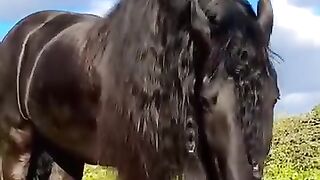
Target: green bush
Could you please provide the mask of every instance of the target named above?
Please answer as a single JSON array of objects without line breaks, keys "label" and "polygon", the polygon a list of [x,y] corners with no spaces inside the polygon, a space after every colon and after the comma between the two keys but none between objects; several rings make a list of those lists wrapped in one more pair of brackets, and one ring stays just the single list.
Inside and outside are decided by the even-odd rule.
[{"label": "green bush", "polygon": [[318,120],[319,123],[320,119],[320,105],[316,105],[318,106],[315,106],[312,110],[310,114],[311,114],[311,118],[316,119],[314,120]]},{"label": "green bush", "polygon": [[293,179],[300,180],[320,180],[320,110],[320,106],[316,106],[309,114],[279,120],[274,123],[274,132],[272,145],[270,153],[266,163],[265,171],[266,179],[285,180],[289,180]]}]

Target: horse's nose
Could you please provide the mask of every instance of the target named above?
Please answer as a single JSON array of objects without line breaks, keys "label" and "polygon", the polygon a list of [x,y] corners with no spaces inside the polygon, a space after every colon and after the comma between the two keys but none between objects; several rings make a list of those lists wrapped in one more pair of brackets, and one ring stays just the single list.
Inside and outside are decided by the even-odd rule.
[{"label": "horse's nose", "polygon": [[262,178],[262,174],[261,170],[259,166],[259,164],[253,164],[252,170],[253,174],[253,180],[261,180]]}]

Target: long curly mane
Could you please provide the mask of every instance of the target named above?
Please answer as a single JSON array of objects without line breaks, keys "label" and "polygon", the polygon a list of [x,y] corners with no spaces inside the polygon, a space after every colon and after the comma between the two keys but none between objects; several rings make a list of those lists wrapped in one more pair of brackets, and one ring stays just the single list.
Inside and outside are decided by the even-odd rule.
[{"label": "long curly mane", "polygon": [[[151,0],[123,0],[111,14],[103,19],[108,26],[102,34],[101,44],[103,49],[101,57],[97,63],[97,69],[101,76],[102,87],[103,91],[101,97],[103,117],[107,118],[109,114],[104,114],[104,108],[113,108],[122,115],[123,125],[127,130],[126,135],[127,139],[123,140],[128,148],[142,156],[139,160],[146,170],[157,160],[159,169],[168,169],[177,172],[182,170],[187,150],[187,119],[195,124],[193,109],[190,99],[194,91],[194,84],[196,79],[195,64],[193,54],[195,45],[185,23],[189,12],[182,18],[171,18],[178,15],[165,4],[170,2]],[[105,137],[101,131],[102,142]],[[153,156],[157,152],[160,156]],[[205,58],[205,53],[201,56]]]}]

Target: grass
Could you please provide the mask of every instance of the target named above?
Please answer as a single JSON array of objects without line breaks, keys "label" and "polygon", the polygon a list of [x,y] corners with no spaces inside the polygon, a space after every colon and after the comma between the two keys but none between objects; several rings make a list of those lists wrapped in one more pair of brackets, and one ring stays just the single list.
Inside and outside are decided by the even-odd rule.
[{"label": "grass", "polygon": [[86,167],[84,171],[84,175],[83,179],[86,180],[116,180],[117,176],[117,171],[115,169],[111,168],[103,168],[98,166],[86,165]]}]

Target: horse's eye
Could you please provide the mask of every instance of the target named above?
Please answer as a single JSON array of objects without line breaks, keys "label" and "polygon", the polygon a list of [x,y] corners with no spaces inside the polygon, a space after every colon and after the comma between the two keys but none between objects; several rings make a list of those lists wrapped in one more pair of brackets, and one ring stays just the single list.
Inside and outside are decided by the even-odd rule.
[{"label": "horse's eye", "polygon": [[202,107],[205,111],[209,111],[210,104],[206,98],[202,97],[200,97],[200,102],[202,106]]},{"label": "horse's eye", "polygon": [[217,31],[219,27],[219,23],[217,17],[217,15],[214,11],[213,13],[210,9],[206,11],[205,14],[209,21],[210,25],[210,29],[213,31]]},{"label": "horse's eye", "polygon": [[214,104],[216,104],[218,99],[218,96],[215,96],[211,98],[211,102]]},{"label": "horse's eye", "polygon": [[244,61],[245,60],[248,58],[248,52],[245,50],[241,52],[240,59]]},{"label": "horse's eye", "polygon": [[217,15],[215,14],[208,14],[208,16],[209,22],[213,25],[218,25],[217,19],[216,21]]}]

